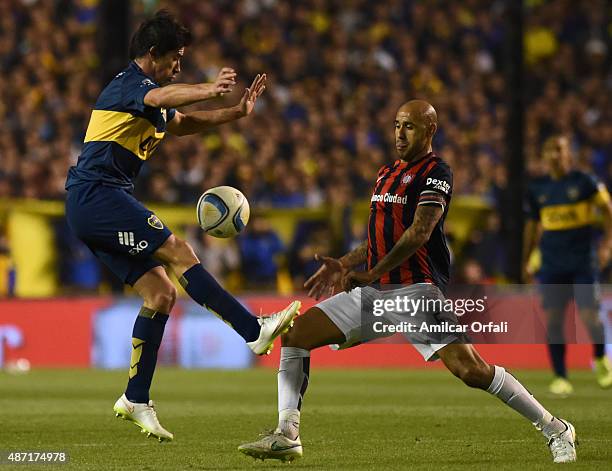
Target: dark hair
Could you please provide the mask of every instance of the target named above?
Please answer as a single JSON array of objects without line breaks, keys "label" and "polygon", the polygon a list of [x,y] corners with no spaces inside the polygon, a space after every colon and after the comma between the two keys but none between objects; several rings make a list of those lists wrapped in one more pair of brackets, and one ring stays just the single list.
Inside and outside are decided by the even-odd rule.
[{"label": "dark hair", "polygon": [[191,32],[176,19],[171,13],[166,10],[159,10],[153,17],[141,23],[138,29],[134,34],[131,40],[130,49],[130,59],[134,59],[146,55],[149,51],[151,47],[155,48],[154,52],[156,56],[160,56],[172,51],[176,51],[183,47],[191,45],[192,39]]}]

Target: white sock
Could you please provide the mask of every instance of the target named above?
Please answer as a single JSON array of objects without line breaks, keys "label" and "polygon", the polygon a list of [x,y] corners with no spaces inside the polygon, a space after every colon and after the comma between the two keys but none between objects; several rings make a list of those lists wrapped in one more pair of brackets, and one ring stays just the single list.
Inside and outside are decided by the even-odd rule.
[{"label": "white sock", "polygon": [[310,364],[310,351],[303,349],[292,347],[282,347],[278,376],[278,389],[279,431],[289,438],[295,440],[299,435],[300,411],[304,394],[308,385]]},{"label": "white sock", "polygon": [[277,428],[276,432],[281,433],[286,437],[292,440],[296,440],[299,435],[300,419],[300,411],[296,409],[286,409],[279,412],[279,424]]},{"label": "white sock", "polygon": [[487,391],[496,396],[506,404],[529,420],[535,425],[537,429],[542,431],[545,436],[549,437],[553,434],[565,430],[565,425],[549,413],[531,394],[519,381],[502,367],[494,366],[495,371],[493,380]]}]

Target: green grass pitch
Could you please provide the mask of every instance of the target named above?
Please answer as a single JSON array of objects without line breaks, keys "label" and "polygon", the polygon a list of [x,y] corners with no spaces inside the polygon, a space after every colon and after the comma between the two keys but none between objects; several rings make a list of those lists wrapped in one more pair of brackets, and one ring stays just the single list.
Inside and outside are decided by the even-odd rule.
[{"label": "green grass pitch", "polygon": [[[36,370],[22,376],[13,376],[0,372],[0,449],[17,451],[26,449],[65,450],[70,454],[70,464],[55,466],[0,465],[0,471],[12,469],[163,470],[269,469],[287,467],[294,470],[343,469],[434,469],[438,470],[509,469],[558,469],[559,465],[553,465],[542,436],[520,416],[486,393],[468,388],[442,370],[357,370],[313,369],[302,415],[302,436],[305,457],[289,465],[274,461],[261,462],[242,455],[236,449],[240,443],[255,439],[260,431],[276,426],[276,376],[274,371],[265,369],[241,371],[188,371],[160,367],[154,382],[153,395],[162,424],[175,434],[175,442],[161,444],[140,434],[137,427],[114,417],[112,405],[125,386],[126,373],[90,370]],[[519,371],[514,374],[554,413],[571,420],[576,427],[579,441],[577,463],[563,466],[573,469],[610,469],[612,459],[612,392],[598,389],[590,372],[575,372],[572,376],[576,392],[573,397],[565,399],[551,397],[545,390],[551,375],[547,372]]]}]

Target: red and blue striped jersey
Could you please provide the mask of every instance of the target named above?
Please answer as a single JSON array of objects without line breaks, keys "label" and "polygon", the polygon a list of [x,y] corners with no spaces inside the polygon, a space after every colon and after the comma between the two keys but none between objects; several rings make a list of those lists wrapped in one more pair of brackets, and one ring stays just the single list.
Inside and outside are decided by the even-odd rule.
[{"label": "red and blue striped jersey", "polygon": [[391,284],[403,285],[418,283],[431,283],[443,290],[449,281],[450,255],[444,233],[444,223],[448,210],[452,193],[452,172],[447,164],[433,153],[429,154],[413,162],[398,161],[380,168],[371,200],[368,228],[368,244],[367,259],[368,269],[372,269],[392,248],[401,236],[411,225],[418,205],[441,205],[444,211],[443,215],[433,231],[428,241],[399,266],[382,276],[379,281],[380,285]]}]

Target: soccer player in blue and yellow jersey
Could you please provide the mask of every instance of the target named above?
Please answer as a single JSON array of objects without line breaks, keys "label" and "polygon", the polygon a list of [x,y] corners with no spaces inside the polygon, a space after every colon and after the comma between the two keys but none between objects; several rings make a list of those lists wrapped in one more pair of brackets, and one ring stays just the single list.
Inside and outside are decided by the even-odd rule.
[{"label": "soccer player in blue and yellow jersey", "polygon": [[[524,270],[527,275],[527,258],[538,242],[541,254],[541,267],[537,277],[541,284],[542,304],[547,313],[548,321],[547,331],[549,352],[555,376],[550,386],[551,393],[566,396],[574,391],[567,377],[565,358],[564,323],[566,308],[571,299],[575,300],[582,318],[592,338],[596,374],[599,385],[605,388],[612,386],[612,370],[609,360],[605,355],[604,328],[599,318],[598,277],[599,267],[608,264],[612,247],[612,206],[607,188],[593,176],[572,168],[569,138],[560,135],[551,137],[543,145],[543,157],[549,169],[549,175],[535,179],[529,184],[527,200],[529,218],[525,230]],[[603,216],[605,231],[601,244],[597,245],[597,215]]]},{"label": "soccer player in blue and yellow jersey", "polygon": [[191,42],[191,33],[166,11],[160,11],[152,18],[142,23],[132,39],[130,49],[131,62],[103,90],[94,106],[78,162],[69,171],[67,182],[66,217],[73,231],[123,282],[132,286],[143,299],[143,305],[136,319],[133,331],[131,364],[127,389],[114,405],[115,414],[137,424],[146,433],[161,440],[171,440],[174,436],[161,426],[149,397],[149,391],[166,322],[176,299],[177,291],[164,269],[164,265],[174,272],[187,292],[196,302],[214,312],[239,333],[256,355],[268,352],[277,336],[288,329],[299,309],[299,302],[291,303],[286,309],[266,318],[256,318],[219,285],[200,263],[189,244],[175,236],[160,219],[132,196],[133,182],[144,162],[150,158],[166,133],[181,135],[199,133],[213,126],[245,117],[251,113],[258,97],[265,89],[266,75],[258,75],[237,105],[212,111],[181,113],[177,108],[220,96],[231,91],[237,74],[230,68],[222,69],[213,83],[193,84],[170,84],[179,72],[185,49]]}]

